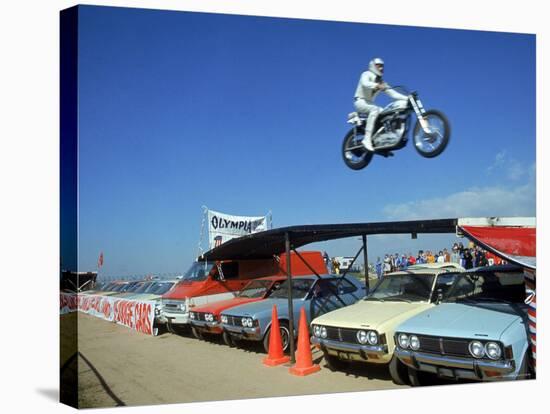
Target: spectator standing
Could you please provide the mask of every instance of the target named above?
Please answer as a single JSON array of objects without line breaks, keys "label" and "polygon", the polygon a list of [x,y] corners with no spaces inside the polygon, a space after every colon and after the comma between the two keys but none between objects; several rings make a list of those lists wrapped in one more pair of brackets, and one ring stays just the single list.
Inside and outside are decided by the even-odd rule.
[{"label": "spectator standing", "polygon": [[378,257],[376,263],[375,267],[376,269],[377,278],[380,279],[382,278],[383,268],[383,266],[380,257]]},{"label": "spectator standing", "polygon": [[488,265],[488,261],[486,257],[485,253],[483,249],[479,247],[476,252],[476,266],[486,266]]},{"label": "spectator standing", "polygon": [[384,275],[385,275],[391,272],[391,260],[387,253],[384,259],[384,268],[383,266],[384,271]]},{"label": "spectator standing", "polygon": [[408,263],[409,266],[412,265],[416,264],[416,258],[410,253],[409,252]]},{"label": "spectator standing", "polygon": [[437,263],[445,263],[445,256],[443,252],[441,251],[439,251],[437,258]]},{"label": "spectator standing", "polygon": [[408,261],[406,256],[403,254],[400,261],[400,268],[401,270],[405,270],[406,269],[408,265]]},{"label": "spectator standing", "polygon": [[460,242],[458,246],[458,250],[460,255],[460,262],[459,264],[463,267],[465,267],[465,260],[464,255],[465,257],[465,248],[462,242]]},{"label": "spectator standing", "polygon": [[451,258],[451,262],[455,263],[460,264],[460,256],[459,247],[457,243],[454,243],[452,249]]},{"label": "spectator standing", "polygon": [[401,261],[399,256],[400,255],[396,254],[394,256],[394,262],[393,260],[394,266],[393,270],[396,271],[400,270],[401,265]]},{"label": "spectator standing", "polygon": [[444,247],[443,253],[444,257],[444,261],[445,263],[449,263],[451,261],[451,257],[449,252],[446,247],[445,249]]},{"label": "spectator standing", "polygon": [[466,269],[470,269],[473,268],[473,257],[470,249],[464,249],[463,259],[464,261],[464,266],[462,266]]},{"label": "spectator standing", "polygon": [[433,263],[435,262],[435,258],[432,253],[431,251],[428,251],[426,255],[426,263]]},{"label": "spectator standing", "polygon": [[339,274],[340,264],[336,259],[337,258],[333,258],[332,261],[332,266],[335,274]]}]

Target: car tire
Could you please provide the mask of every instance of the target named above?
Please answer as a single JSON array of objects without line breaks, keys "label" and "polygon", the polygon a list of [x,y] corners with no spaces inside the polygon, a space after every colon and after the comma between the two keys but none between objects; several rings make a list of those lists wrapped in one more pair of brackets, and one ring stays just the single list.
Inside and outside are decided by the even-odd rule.
[{"label": "car tire", "polygon": [[415,387],[416,386],[420,386],[433,385],[430,379],[431,377],[429,373],[424,372],[408,367],[407,366],[408,378],[411,386]]},{"label": "car tire", "polygon": [[349,362],[345,361],[342,360],[337,357],[324,352],[323,353],[323,357],[328,368],[333,371],[338,371],[346,369],[349,365]]},{"label": "car tire", "polygon": [[409,377],[407,366],[402,362],[400,361],[398,357],[394,354],[388,366],[391,377],[393,382],[398,385],[408,385]]},{"label": "car tire", "polygon": [[[279,321],[279,325],[281,334],[281,338],[283,345],[283,352],[285,353],[289,352],[290,338],[288,323],[284,321]],[[269,339],[271,331],[271,326],[266,333],[263,340],[263,346],[266,353],[269,353]],[[286,337],[286,345],[285,342],[285,335]]]},{"label": "car tire", "polygon": [[204,340],[204,336],[203,335],[197,328],[193,327],[191,329],[192,333],[195,338],[200,340]]},{"label": "car tire", "polygon": [[235,340],[229,333],[224,331],[222,335],[224,343],[228,346],[230,347],[234,347],[236,346],[236,342]]},{"label": "car tire", "polygon": [[523,357],[521,365],[517,375],[516,376],[515,380],[529,379],[533,377],[531,374],[529,367],[529,357],[528,352],[530,351],[526,351],[524,357]]}]

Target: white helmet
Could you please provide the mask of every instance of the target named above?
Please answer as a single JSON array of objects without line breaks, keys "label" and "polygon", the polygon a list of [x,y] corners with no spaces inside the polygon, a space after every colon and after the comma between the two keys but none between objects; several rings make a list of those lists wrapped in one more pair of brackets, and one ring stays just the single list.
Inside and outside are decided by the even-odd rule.
[{"label": "white helmet", "polygon": [[[383,75],[384,67],[384,61],[380,58],[373,58],[369,63],[369,70],[378,76],[382,76]],[[381,68],[377,67],[377,65],[381,65]]]}]

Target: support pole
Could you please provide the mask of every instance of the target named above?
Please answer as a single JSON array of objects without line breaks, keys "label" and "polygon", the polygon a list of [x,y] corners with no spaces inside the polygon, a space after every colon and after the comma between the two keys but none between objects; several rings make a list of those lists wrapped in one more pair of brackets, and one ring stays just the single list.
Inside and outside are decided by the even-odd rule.
[{"label": "support pole", "polygon": [[296,362],[295,357],[294,329],[294,316],[293,309],[292,286],[291,264],[290,241],[289,234],[287,231],[285,234],[285,245],[287,265],[287,282],[289,286],[288,293],[288,306],[289,328],[289,337],[290,357],[290,361],[293,365]]},{"label": "support pole", "polygon": [[366,293],[368,296],[370,287],[369,288],[368,262],[367,241],[367,237],[366,235],[362,235],[363,246],[364,258],[365,279],[365,281]]}]

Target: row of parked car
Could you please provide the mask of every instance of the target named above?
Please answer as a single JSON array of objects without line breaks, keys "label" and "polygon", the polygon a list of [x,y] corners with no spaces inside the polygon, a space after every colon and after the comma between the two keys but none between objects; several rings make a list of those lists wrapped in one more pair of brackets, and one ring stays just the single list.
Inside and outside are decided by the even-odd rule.
[{"label": "row of parked car", "polygon": [[[364,282],[351,275],[329,275],[320,252],[301,252],[300,257],[291,254],[293,310],[295,322],[299,317],[300,308],[305,308],[313,344],[322,350],[327,365],[332,369],[341,370],[351,363],[385,364],[394,382],[401,384],[422,385],[433,375],[446,378],[483,381],[532,377],[523,272],[521,268],[511,265],[486,267],[466,271],[456,264],[419,265],[387,275],[366,295]],[[289,286],[285,273],[285,256],[271,260],[233,261],[219,263],[195,262],[181,280],[141,282],[135,292],[117,292],[113,294],[144,300],[142,295],[158,283],[168,290],[151,292],[147,300],[155,300],[157,304],[155,324],[173,331],[176,326],[189,326],[196,337],[202,339],[206,335],[222,335],[226,345],[237,346],[243,341],[258,341],[267,351],[271,326],[271,313],[273,305],[277,306],[283,348],[288,351],[291,333],[289,327]]]}]

